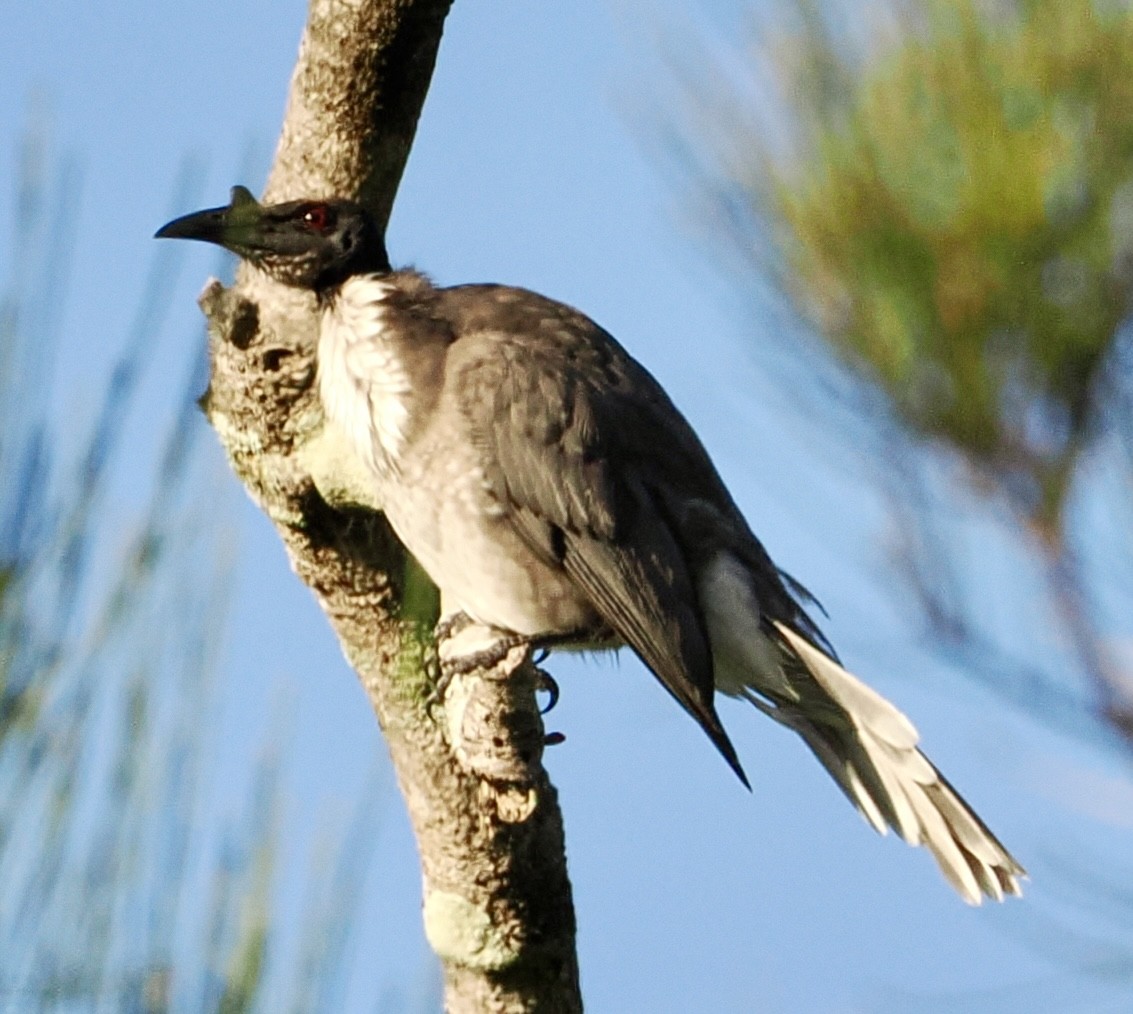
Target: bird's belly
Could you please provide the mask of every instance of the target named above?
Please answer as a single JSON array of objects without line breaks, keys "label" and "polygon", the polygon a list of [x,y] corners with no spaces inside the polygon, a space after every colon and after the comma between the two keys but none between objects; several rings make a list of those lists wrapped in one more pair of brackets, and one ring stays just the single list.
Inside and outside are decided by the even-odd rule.
[{"label": "bird's belly", "polygon": [[461,610],[477,622],[530,637],[594,630],[599,626],[598,618],[589,602],[560,568],[553,567],[533,552],[502,518],[490,514],[458,482],[447,487],[448,496],[438,497],[410,486],[387,499],[386,513],[395,532],[440,589],[445,613]]}]

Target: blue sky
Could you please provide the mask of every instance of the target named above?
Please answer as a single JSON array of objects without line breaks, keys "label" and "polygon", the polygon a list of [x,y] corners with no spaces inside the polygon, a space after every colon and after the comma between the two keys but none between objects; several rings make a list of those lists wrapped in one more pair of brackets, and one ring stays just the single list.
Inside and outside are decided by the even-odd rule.
[{"label": "blue sky", "polygon": [[[950,893],[928,856],[872,834],[801,745],[748,707],[725,705],[722,713],[754,785],[745,793],[697,729],[635,660],[552,658],[563,695],[548,724],[568,737],[546,760],[562,796],[577,906],[584,994],[592,1011],[1009,1011],[1122,1009],[1120,988],[1078,975],[1058,946],[1060,861],[1079,850],[1106,866],[1129,847],[1130,820],[1093,825],[1071,811],[1053,773],[1077,788],[1103,777],[1129,790],[1115,762],[1078,744],[1058,741],[914,650],[881,565],[887,517],[880,500],[843,468],[817,422],[792,411],[792,393],[773,389],[752,352],[782,320],[745,310],[683,217],[682,198],[656,164],[651,117],[663,121],[668,80],[657,42],[664,25],[729,23],[731,4],[665,0],[650,15],[616,0],[457,2],[389,231],[391,257],[430,272],[439,282],[496,281],[528,286],[578,306],[608,328],[655,373],[700,432],[742,507],[778,562],[815,590],[832,615],[826,629],[849,665],[906,708],[922,731],[927,751],[1031,870],[1035,880],[1025,902],[970,911]],[[152,231],[175,213],[224,201],[231,183],[262,186],[305,13],[298,1],[204,0],[189,6],[49,0],[8,10],[0,50],[0,180],[12,179],[17,142],[32,110],[46,111],[55,146],[82,167],[74,280],[64,310],[70,356],[61,411],[93,409],[97,388],[91,382],[123,335],[154,248]],[[234,610],[226,652],[222,763],[236,782],[281,685],[289,718],[287,907],[302,889],[304,850],[328,814],[348,811],[383,749],[367,704],[311,597],[290,573],[273,531],[220,469],[216,499],[235,520]],[[419,875],[406,820],[392,790],[382,819],[349,992],[352,1010],[370,1009],[377,994],[411,997],[430,974],[419,918]],[[204,340],[194,297],[217,260],[205,249],[186,250],[165,343]],[[191,207],[172,207],[175,182],[187,157],[193,160]],[[156,370],[141,414],[165,412],[164,377]],[[123,510],[145,475],[123,477]]]}]

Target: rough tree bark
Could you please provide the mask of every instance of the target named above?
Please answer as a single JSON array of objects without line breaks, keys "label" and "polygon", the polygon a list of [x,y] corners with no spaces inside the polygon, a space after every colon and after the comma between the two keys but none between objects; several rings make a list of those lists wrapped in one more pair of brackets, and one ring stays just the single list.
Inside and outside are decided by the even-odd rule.
[{"label": "rough tree bark", "polygon": [[[313,387],[315,321],[313,301],[244,266],[231,289],[211,281],[200,299],[210,330],[211,378],[204,405],[237,474],[277,528],[296,572],[316,594],[373,703],[416,831],[422,865],[425,929],[444,966],[447,1008],[451,1011],[580,1011],[573,908],[565,861],[562,821],[556,795],[541,765],[544,733],[534,696],[536,673],[527,654],[516,651],[499,668],[453,681],[442,707],[429,704],[436,653],[432,634],[436,595],[376,512],[344,446],[325,428]],[[450,0],[313,0],[291,87],[283,129],[265,196],[269,201],[333,195],[361,199],[386,223],[431,75]]]}]

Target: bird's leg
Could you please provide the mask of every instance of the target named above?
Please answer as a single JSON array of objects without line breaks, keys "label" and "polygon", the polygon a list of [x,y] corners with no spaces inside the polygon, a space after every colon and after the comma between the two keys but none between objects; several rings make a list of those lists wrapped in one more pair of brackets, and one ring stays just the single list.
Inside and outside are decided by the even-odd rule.
[{"label": "bird's leg", "polygon": [[[548,693],[549,701],[539,712],[544,715],[554,708],[559,699],[560,691],[557,682],[539,665],[550,653],[548,641],[557,642],[559,637],[531,639],[521,635],[502,632],[476,624],[462,611],[445,616],[437,625],[436,632],[441,659],[440,673],[431,696],[432,703],[441,702],[453,678],[480,669],[487,669],[498,665],[515,647],[530,646],[534,648],[536,657],[533,661],[537,678],[535,690]],[[484,634],[497,635],[488,646],[462,651],[458,640],[463,634],[466,642],[475,639],[482,645]],[[564,643],[575,639],[564,635],[561,639]]]},{"label": "bird's leg", "polygon": [[[442,669],[447,670],[449,681],[454,676],[467,674],[480,669],[490,669],[501,663],[514,648],[530,645],[530,639],[525,636],[516,634],[504,634],[492,642],[489,646],[466,652],[452,652],[442,653]],[[451,643],[459,636],[459,632],[447,643]]]},{"label": "bird's leg", "polygon": [[435,627],[439,672],[430,695],[429,705],[443,703],[447,691],[455,677],[466,675],[477,670],[493,668],[505,659],[512,648],[528,645],[528,638],[478,623],[461,610],[446,611],[442,607],[442,617]]},{"label": "bird's leg", "polygon": [[[431,696],[432,703],[440,703],[453,679],[481,669],[490,669],[501,663],[515,647],[532,647],[538,656],[534,663],[537,679],[535,690],[548,693],[549,701],[539,712],[544,715],[554,708],[560,697],[558,683],[538,665],[547,657],[553,645],[576,643],[580,637],[576,633],[542,636],[535,638],[502,631],[476,623],[461,610],[445,615],[435,628],[440,658],[440,673]],[[550,733],[546,738],[547,745],[552,745],[563,741],[562,733]]]},{"label": "bird's leg", "polygon": [[[540,664],[554,647],[581,643],[585,635],[580,632],[545,634],[530,636],[504,631],[476,623],[463,614],[456,614],[438,624],[438,642],[443,665],[450,668],[453,675],[463,675],[474,670],[497,666],[515,647],[528,646],[540,654],[536,664]],[[448,649],[440,647],[439,636],[441,625],[446,623],[451,627],[458,624],[460,628],[450,635],[447,641]],[[462,638],[470,644],[465,650],[458,642]],[[488,644],[485,635],[493,639]],[[557,700],[557,690],[553,696]]]},{"label": "bird's leg", "polygon": [[[462,610],[457,609],[450,612],[444,612],[434,628],[434,635],[438,650],[439,673],[430,696],[430,705],[443,702],[446,692],[454,677],[465,674],[480,668],[490,668],[502,661],[510,649],[523,641],[511,638],[501,652],[493,629],[478,623]],[[492,638],[490,648],[471,648],[462,644],[461,640],[482,646],[488,638]]]}]

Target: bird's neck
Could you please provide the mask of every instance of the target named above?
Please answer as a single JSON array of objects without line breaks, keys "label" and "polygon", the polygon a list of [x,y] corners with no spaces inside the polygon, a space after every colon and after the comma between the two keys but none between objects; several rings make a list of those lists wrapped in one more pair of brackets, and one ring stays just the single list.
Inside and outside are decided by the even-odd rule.
[{"label": "bird's neck", "polygon": [[432,309],[432,287],[428,280],[411,270],[387,273],[351,276],[324,299],[318,346],[319,396],[328,417],[345,432],[357,452],[375,473],[388,476],[398,473],[403,456],[435,394],[440,338]]}]

